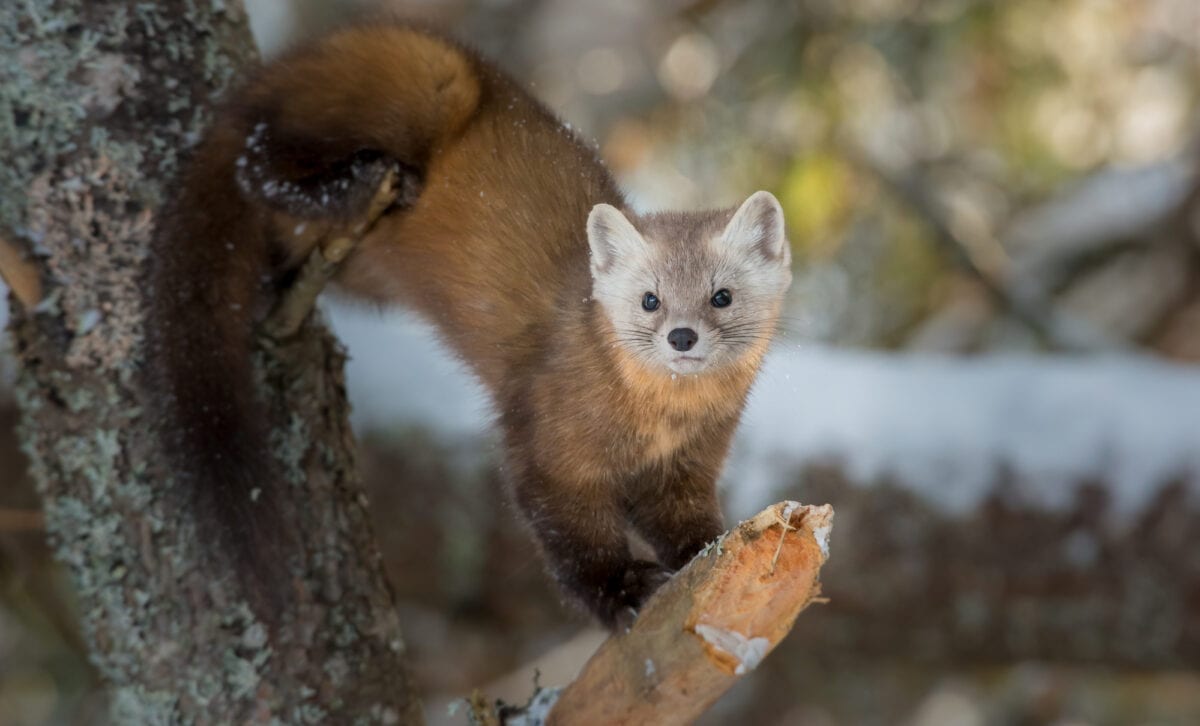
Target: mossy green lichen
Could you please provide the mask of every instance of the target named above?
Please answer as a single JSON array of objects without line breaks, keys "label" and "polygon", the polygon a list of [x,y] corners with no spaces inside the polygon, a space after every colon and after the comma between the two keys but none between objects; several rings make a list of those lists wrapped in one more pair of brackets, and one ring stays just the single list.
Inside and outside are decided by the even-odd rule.
[{"label": "mossy green lichen", "polygon": [[706,557],[714,553],[718,557],[724,554],[723,544],[724,540],[728,533],[723,533],[711,542],[708,543],[697,555],[697,557]]},{"label": "mossy green lichen", "polygon": [[329,717],[326,711],[318,705],[310,703],[305,703],[297,707],[294,712],[294,723],[311,724],[323,724],[328,722]]},{"label": "mossy green lichen", "polygon": [[225,674],[226,684],[233,697],[237,699],[244,699],[252,695],[256,692],[261,681],[261,676],[254,662],[227,651],[225,658]]},{"label": "mossy green lichen", "polygon": [[113,687],[110,713],[113,724],[143,724],[147,726],[171,726],[194,723],[193,719],[184,718],[178,709],[178,696],[169,692],[148,690],[136,684]]},{"label": "mossy green lichen", "polygon": [[277,427],[271,431],[269,438],[271,453],[276,461],[281,465],[281,472],[285,480],[294,486],[300,487],[304,485],[306,478],[305,458],[308,454],[311,438],[307,423],[302,416],[292,415],[286,428]]},{"label": "mossy green lichen", "polygon": [[79,127],[88,114],[79,100],[83,94],[74,72],[96,58],[96,44],[83,35],[73,43],[60,41],[66,29],[78,24],[78,9],[70,4],[48,0],[29,0],[24,3],[4,3],[0,10],[0,152],[7,162],[0,167],[0,224],[20,235],[26,227],[27,217],[26,193],[34,176],[40,173],[46,162],[77,150]]}]

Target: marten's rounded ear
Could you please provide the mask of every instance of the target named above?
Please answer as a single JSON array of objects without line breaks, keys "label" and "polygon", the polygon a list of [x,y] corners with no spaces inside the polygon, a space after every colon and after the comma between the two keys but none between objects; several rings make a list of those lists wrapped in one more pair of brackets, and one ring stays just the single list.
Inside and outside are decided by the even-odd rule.
[{"label": "marten's rounded ear", "polygon": [[769,260],[790,264],[790,247],[785,237],[783,211],[778,201],[770,192],[758,191],[749,197],[737,210],[723,232],[722,239],[728,245],[740,250],[757,252]]},{"label": "marten's rounded ear", "polygon": [[587,235],[591,253],[591,264],[593,272],[604,272],[610,270],[615,261],[624,256],[644,254],[646,243],[644,239],[624,214],[614,206],[602,203],[594,206],[589,215],[587,223]]}]

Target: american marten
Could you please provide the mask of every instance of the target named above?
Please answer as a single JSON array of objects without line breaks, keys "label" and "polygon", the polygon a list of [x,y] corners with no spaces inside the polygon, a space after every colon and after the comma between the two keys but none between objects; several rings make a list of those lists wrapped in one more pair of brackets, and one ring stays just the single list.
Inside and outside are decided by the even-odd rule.
[{"label": "american marten", "polygon": [[[158,221],[150,269],[148,332],[152,388],[165,432],[197,498],[199,524],[228,549],[269,542],[271,498],[282,495],[265,443],[265,425],[252,380],[251,340],[262,313],[323,234],[360,217],[385,175],[397,173],[403,193],[340,267],[335,283],[351,297],[412,308],[428,319],[489,390],[503,441],[503,472],[553,575],[564,589],[609,627],[630,617],[655,589],[724,529],[714,485],[773,330],[792,274],[782,211],[772,194],[757,191],[735,210],[634,214],[594,150],[500,70],[444,37],[396,23],[346,28],[265,65],[221,107]],[[626,537],[632,528],[654,549],[658,562],[633,559]],[[231,560],[254,564],[255,552],[227,552]]]}]

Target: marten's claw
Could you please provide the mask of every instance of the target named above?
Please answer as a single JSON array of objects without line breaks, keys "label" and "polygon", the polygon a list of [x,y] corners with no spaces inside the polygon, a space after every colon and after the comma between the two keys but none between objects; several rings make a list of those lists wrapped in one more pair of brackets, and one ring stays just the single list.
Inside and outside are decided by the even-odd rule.
[{"label": "marten's claw", "polygon": [[610,621],[612,627],[616,630],[628,629],[636,618],[640,608],[653,594],[674,575],[672,571],[655,562],[639,560],[631,563],[624,575],[622,587],[617,595],[617,608]]}]

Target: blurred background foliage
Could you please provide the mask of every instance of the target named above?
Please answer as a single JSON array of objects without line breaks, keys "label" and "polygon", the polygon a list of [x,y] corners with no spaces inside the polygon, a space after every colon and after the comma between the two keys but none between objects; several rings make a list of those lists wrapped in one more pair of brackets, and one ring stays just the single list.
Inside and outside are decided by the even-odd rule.
[{"label": "blurred background foliage", "polygon": [[[784,204],[796,261],[796,284],[783,325],[785,340],[850,347],[960,354],[1137,352],[1182,363],[1200,361],[1200,196],[1197,171],[1200,94],[1200,4],[1192,0],[674,0],[667,2],[556,0],[344,1],[246,0],[264,56],[363,12],[382,9],[445,27],[498,61],[597,146],[638,208],[732,205],[757,188],[773,190]],[[503,502],[494,468],[478,455],[481,442],[448,440],[407,425],[364,432],[363,458],[385,552],[433,720],[443,719],[445,701],[486,683],[497,696],[529,692],[529,662],[565,640],[578,652],[541,666],[551,682],[563,682],[598,637],[558,603],[527,538]],[[954,648],[936,652],[807,651],[801,632],[715,710],[708,723],[833,724],[1200,723],[1200,683],[1194,659],[1126,670],[1100,657],[1047,662],[1044,652],[991,640],[957,661]],[[43,545],[35,500],[11,433],[16,414],[6,393],[0,397],[0,724],[98,723],[104,709],[70,613],[71,603]],[[876,549],[900,550],[922,536],[952,550],[950,528],[894,487],[847,495],[841,471],[807,478],[806,496],[853,497],[841,526],[877,533]],[[870,512],[911,510],[925,535],[870,529]],[[919,575],[876,552],[860,562],[880,562],[897,592]],[[960,526],[973,530],[1007,520],[1002,503]],[[1092,520],[1063,516],[1045,526],[1072,533]],[[901,613],[885,627],[901,631],[920,619]],[[1190,609],[1200,612],[1200,589],[1192,589]]]},{"label": "blurred background foliage", "polygon": [[[1194,252],[1162,262],[1189,272],[1150,300],[1122,300],[1123,316],[1089,309],[1089,283],[1119,260],[1139,269],[1153,253],[1136,239],[1098,241],[1096,249],[1070,250],[1081,268],[1050,291],[1069,300],[1077,332],[1063,341],[1012,323],[1017,269],[1030,256],[1044,257],[1074,231],[1046,225],[1017,234],[1022,221],[1098,174],[1142,171],[1157,197],[1142,214],[1163,213],[1194,180],[1200,10],[1188,0],[1100,1],[870,0],[866,2],[617,2],[401,3],[402,9],[456,29],[530,84],[547,103],[597,144],[636,202],[648,207],[730,205],[752,188],[769,188],[783,200],[797,256],[799,333],[844,344],[893,347],[917,344],[934,348],[1115,346],[1133,340],[1193,358],[1197,351],[1176,341],[1171,315],[1186,307],[1195,318]],[[1083,223],[1122,197],[1093,197],[1072,213]],[[929,225],[944,225],[954,236],[950,245],[930,233]],[[927,202],[915,205],[903,191],[918,188]],[[961,317],[970,318],[937,335],[933,328]],[[1145,319],[1129,325],[1132,307]],[[1154,173],[1176,177],[1163,184]]]}]

